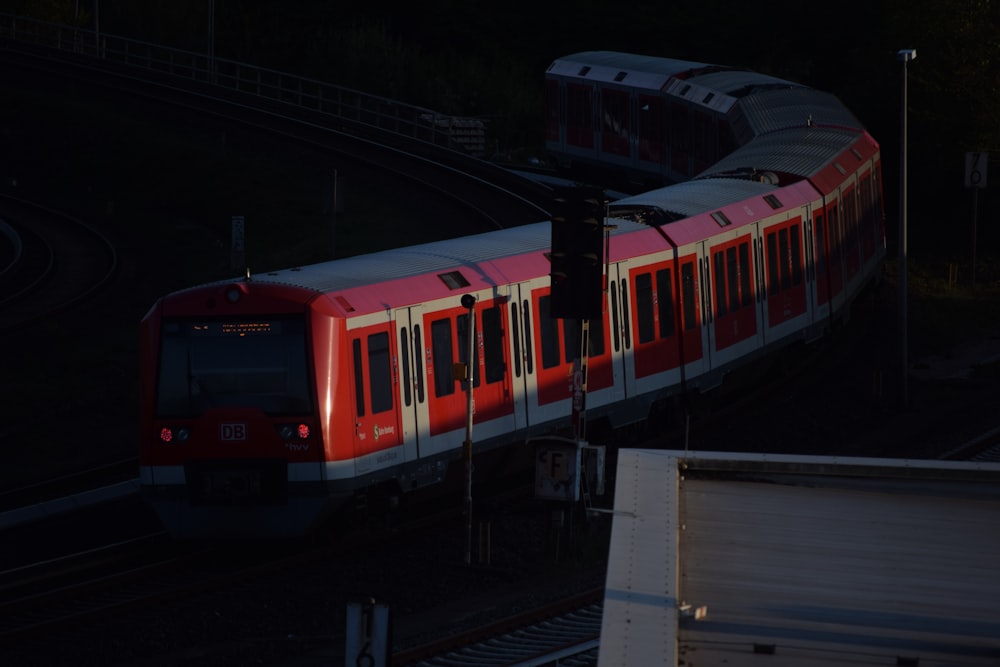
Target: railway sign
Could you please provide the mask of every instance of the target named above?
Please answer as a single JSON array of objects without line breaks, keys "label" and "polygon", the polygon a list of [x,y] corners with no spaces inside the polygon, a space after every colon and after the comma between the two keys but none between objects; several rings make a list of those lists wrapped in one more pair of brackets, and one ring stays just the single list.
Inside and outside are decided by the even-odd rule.
[{"label": "railway sign", "polygon": [[989,156],[989,152],[967,152],[965,163],[965,187],[982,188],[987,188],[987,171]]}]

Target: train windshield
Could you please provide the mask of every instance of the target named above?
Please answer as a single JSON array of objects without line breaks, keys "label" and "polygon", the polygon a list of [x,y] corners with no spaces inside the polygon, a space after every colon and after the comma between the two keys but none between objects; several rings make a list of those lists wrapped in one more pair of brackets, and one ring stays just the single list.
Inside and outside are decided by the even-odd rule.
[{"label": "train windshield", "polygon": [[225,319],[168,319],[163,322],[157,401],[157,412],[159,417],[193,417],[215,407],[254,407],[273,415],[310,414],[312,405],[309,387],[304,318],[283,316],[271,318]]}]

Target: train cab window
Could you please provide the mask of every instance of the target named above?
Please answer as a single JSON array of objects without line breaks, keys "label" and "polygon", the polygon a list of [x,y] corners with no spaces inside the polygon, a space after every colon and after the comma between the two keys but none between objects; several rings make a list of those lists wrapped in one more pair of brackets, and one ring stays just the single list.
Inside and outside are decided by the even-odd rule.
[{"label": "train cab window", "polygon": [[368,366],[369,372],[372,413],[376,414],[393,409],[393,390],[389,343],[389,335],[385,332],[369,335],[367,339],[368,347]]},{"label": "train cab window", "polygon": [[206,410],[219,407],[256,407],[271,415],[306,414],[312,411],[305,322],[303,317],[255,317],[251,319],[219,320],[165,319],[162,330],[156,410],[159,417],[198,416]]}]

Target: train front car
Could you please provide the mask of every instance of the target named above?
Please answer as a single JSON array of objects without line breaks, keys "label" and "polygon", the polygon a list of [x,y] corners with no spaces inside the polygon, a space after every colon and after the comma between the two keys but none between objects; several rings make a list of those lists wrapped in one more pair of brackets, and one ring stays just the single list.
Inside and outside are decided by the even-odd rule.
[{"label": "train front car", "polygon": [[142,490],[170,534],[178,538],[287,537],[304,535],[332,501],[324,482],[325,451],[310,349],[315,329],[330,333],[330,319],[312,315],[309,305],[316,292],[299,287],[245,281],[208,285],[177,292],[158,301],[143,320],[141,328],[140,411],[141,426],[140,465]]}]

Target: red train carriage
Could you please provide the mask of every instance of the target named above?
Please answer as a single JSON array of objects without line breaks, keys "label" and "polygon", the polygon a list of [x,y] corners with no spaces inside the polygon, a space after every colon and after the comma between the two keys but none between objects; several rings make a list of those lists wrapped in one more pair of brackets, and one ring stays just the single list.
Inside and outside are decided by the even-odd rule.
[{"label": "red train carriage", "polygon": [[[288,536],[304,534],[353,494],[384,484],[398,494],[438,482],[460,454],[466,435],[466,386],[452,372],[457,363],[473,365],[474,442],[477,452],[501,446],[524,446],[525,437],[570,426],[576,325],[550,316],[549,222],[201,286],[168,295],[156,303],[142,322],[140,466],[142,489],[175,537]],[[647,417],[651,405],[677,392],[707,390],[747,360],[796,341],[820,336],[849,306],[865,282],[878,277],[884,256],[879,146],[862,129],[820,127],[804,122],[748,141],[693,180],[611,203],[604,317],[590,325],[587,414],[616,426]],[[462,301],[467,294],[476,299],[471,314]]]}]

